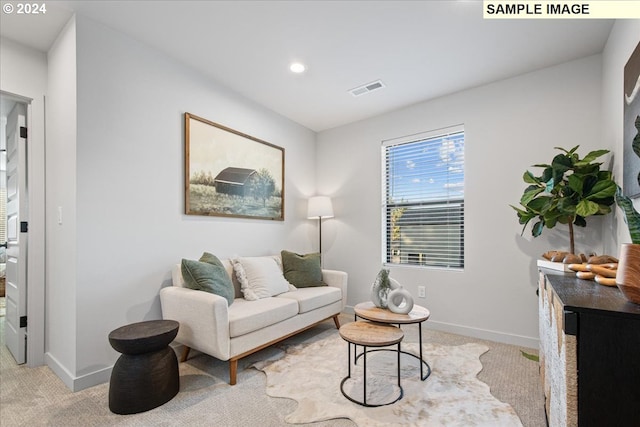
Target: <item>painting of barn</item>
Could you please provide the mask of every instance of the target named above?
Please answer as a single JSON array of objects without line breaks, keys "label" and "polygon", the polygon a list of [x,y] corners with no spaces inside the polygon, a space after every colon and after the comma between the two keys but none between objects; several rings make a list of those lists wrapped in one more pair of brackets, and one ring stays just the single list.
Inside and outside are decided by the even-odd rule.
[{"label": "painting of barn", "polygon": [[257,173],[257,171],[253,169],[240,168],[236,167],[228,167],[223,170],[215,177],[214,182],[215,188],[217,193],[239,196],[243,196],[248,195],[247,190],[248,186],[247,185],[251,177]]},{"label": "painting of barn", "polygon": [[185,113],[185,171],[185,214],[190,215],[221,216],[284,221],[284,166],[285,154],[283,148],[189,113]]}]

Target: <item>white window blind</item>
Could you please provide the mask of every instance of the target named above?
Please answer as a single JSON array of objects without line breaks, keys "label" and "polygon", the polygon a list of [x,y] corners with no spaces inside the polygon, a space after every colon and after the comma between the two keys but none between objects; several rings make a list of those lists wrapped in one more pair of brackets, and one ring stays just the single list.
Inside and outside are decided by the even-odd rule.
[{"label": "white window blind", "polygon": [[384,264],[403,264],[460,269],[464,268],[464,130],[462,125],[432,132],[386,141],[382,143],[383,181]]}]

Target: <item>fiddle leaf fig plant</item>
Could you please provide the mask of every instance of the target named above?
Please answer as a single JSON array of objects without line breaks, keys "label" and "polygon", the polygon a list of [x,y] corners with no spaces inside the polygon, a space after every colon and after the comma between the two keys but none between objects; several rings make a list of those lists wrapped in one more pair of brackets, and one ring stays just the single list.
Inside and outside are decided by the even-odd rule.
[{"label": "fiddle leaf fig plant", "polygon": [[516,211],[520,224],[523,224],[522,234],[530,222],[535,220],[531,230],[534,238],[541,235],[545,227],[550,229],[559,224],[567,225],[569,230],[570,253],[575,253],[574,226],[586,227],[586,217],[597,215],[604,215],[610,213],[618,185],[613,181],[611,172],[599,169],[602,163],[595,161],[610,150],[597,150],[589,152],[582,160],[577,152],[579,145],[569,150],[559,147],[554,148],[562,152],[554,157],[551,164],[536,164],[532,167],[544,168],[538,177],[529,171],[524,172],[523,179],[529,186],[524,190],[519,207],[509,205]]}]

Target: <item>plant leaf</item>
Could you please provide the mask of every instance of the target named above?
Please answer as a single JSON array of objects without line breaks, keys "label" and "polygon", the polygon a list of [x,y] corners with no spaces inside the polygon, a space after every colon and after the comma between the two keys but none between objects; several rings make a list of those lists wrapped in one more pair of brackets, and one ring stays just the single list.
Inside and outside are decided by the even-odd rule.
[{"label": "plant leaf", "polygon": [[568,177],[568,184],[570,188],[580,195],[582,195],[583,188],[583,184],[584,184],[583,180],[580,176],[576,174],[573,174]]},{"label": "plant leaf", "polygon": [[547,181],[544,191],[551,193],[553,190],[555,186],[554,183],[554,179],[552,178],[548,181]]},{"label": "plant leaf", "polygon": [[537,237],[540,236],[544,227],[544,222],[542,221],[538,221],[532,228],[532,233],[533,237]]},{"label": "plant leaf", "polygon": [[599,209],[599,205],[596,203],[586,199],[579,201],[576,207],[576,214],[580,216],[585,217],[593,215],[597,213]]},{"label": "plant leaf", "polygon": [[526,207],[537,214],[543,214],[552,204],[552,198],[545,196],[541,196],[536,198],[535,198],[528,203]]},{"label": "plant leaf", "polygon": [[560,150],[564,152],[568,155],[570,155],[574,153],[579,147],[579,144],[572,148],[572,149],[568,151],[565,149],[561,147],[554,147],[554,149],[556,149]]},{"label": "plant leaf", "polygon": [[622,194],[622,190],[618,187],[615,198],[617,204],[623,211],[625,215],[625,221],[627,224],[633,244],[640,244],[640,214],[636,211],[630,198]]},{"label": "plant leaf", "polygon": [[588,200],[599,199],[605,199],[614,196],[618,187],[614,181],[608,180],[596,182],[590,192],[586,197]]},{"label": "plant leaf", "polygon": [[525,172],[523,175],[523,180],[525,183],[532,184],[538,184],[541,182],[529,171],[525,171]]},{"label": "plant leaf", "polygon": [[539,362],[539,356],[537,355],[527,353],[521,350],[520,351],[522,356],[526,358],[527,359],[537,362]]},{"label": "plant leaf", "polygon": [[535,186],[531,186],[525,192],[522,197],[520,202],[523,206],[527,206],[530,201],[534,199],[537,195],[544,191],[544,188],[537,187]]},{"label": "plant leaf", "polygon": [[516,210],[518,218],[519,218],[519,223],[524,225],[525,227],[523,227],[523,232],[527,225],[529,221],[536,217],[537,215],[536,213],[521,209],[512,205],[509,205],[515,210]]},{"label": "plant leaf", "polygon": [[583,217],[579,215],[578,215],[574,218],[573,223],[574,225],[582,227],[586,227],[586,219]]},{"label": "plant leaf", "polygon": [[566,197],[559,200],[557,206],[557,210],[561,216],[562,215],[574,216],[576,212],[576,201],[570,198]]},{"label": "plant leaf", "polygon": [[550,229],[555,227],[555,226],[558,221],[558,216],[548,217],[545,216],[545,223],[546,227]]},{"label": "plant leaf", "polygon": [[592,161],[601,156],[609,153],[611,151],[607,150],[602,149],[604,150],[597,150],[589,152],[583,159],[577,162],[576,161],[576,165],[582,165],[591,163]]},{"label": "plant leaf", "polygon": [[570,169],[573,165],[573,163],[570,157],[569,157],[565,155],[559,154],[554,157],[551,167],[556,171],[560,170],[564,172]]}]

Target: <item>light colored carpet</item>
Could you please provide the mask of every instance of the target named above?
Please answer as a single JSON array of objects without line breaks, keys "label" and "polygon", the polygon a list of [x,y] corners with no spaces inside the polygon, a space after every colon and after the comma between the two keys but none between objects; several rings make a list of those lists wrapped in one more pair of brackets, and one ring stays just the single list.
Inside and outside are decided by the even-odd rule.
[{"label": "light colored carpet", "polygon": [[[123,416],[111,413],[108,408],[108,384],[102,384],[73,394],[47,366],[29,368],[24,365],[16,365],[4,344],[4,318],[0,318],[0,427],[36,426],[73,427],[133,426],[137,427],[158,426],[215,426],[219,427],[288,426],[284,418],[298,407],[295,400],[269,397],[265,392],[266,377],[263,372],[247,367],[261,360],[278,358],[283,352],[280,348],[304,343],[309,344],[337,334],[332,319],[287,340],[280,345],[271,347],[239,361],[238,385],[228,386],[228,364],[197,352],[186,362],[180,364],[180,391],[176,397],[161,407],[143,413]],[[525,427],[545,427],[544,404],[537,363],[522,357],[518,347],[425,329],[423,331],[425,343],[438,343],[446,345],[482,344],[490,349],[480,357],[483,368],[477,378],[490,385],[492,395],[513,406]],[[300,425],[307,427],[354,427],[354,423],[347,418]],[[342,348],[337,354],[330,356],[336,369],[345,368],[346,348]],[[417,342],[417,326],[411,324],[405,328],[405,343]],[[353,315],[340,315],[342,324],[353,320]],[[523,349],[530,353],[538,353],[534,349]]]},{"label": "light colored carpet", "polygon": [[[347,344],[336,333],[309,345],[303,344],[288,348],[284,357],[274,361],[261,361],[254,366],[267,374],[267,394],[274,397],[284,397],[296,400],[298,405],[295,411],[284,418],[288,423],[297,424],[341,418],[349,418],[361,427],[406,426],[446,426],[450,427],[485,426],[522,426],[512,406],[501,402],[491,395],[488,385],[478,380],[476,376],[483,369],[479,357],[490,349],[485,345],[470,343],[459,346],[448,346],[428,343],[423,345],[424,359],[431,365],[432,373],[425,381],[420,381],[420,368],[417,359],[403,354],[401,360],[401,383],[404,390],[404,397],[394,404],[375,408],[368,408],[349,401],[340,393],[340,382],[347,374]],[[390,351],[379,351],[368,354],[367,402],[371,404],[391,402],[400,394],[397,385],[397,353]],[[345,382],[345,392],[359,401],[363,400],[362,366],[363,361],[361,356],[357,366],[352,366],[351,379]],[[405,344],[403,350],[418,355],[418,344]]]}]

